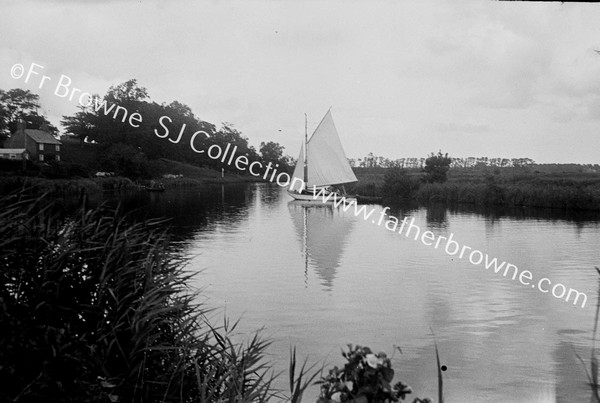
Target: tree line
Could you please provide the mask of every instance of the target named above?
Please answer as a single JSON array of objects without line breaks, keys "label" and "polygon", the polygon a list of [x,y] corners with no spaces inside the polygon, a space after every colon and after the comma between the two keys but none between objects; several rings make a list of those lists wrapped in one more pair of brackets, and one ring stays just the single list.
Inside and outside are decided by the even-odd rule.
[{"label": "tree line", "polygon": [[[275,142],[262,142],[258,150],[250,144],[248,139],[230,123],[225,122],[219,127],[198,117],[188,105],[175,100],[170,103],[158,103],[151,100],[147,89],[137,84],[137,79],[132,79],[111,87],[103,97],[96,94],[92,96],[91,102],[88,106],[80,105],[78,111],[72,115],[65,115],[60,122],[66,134],[79,140],[80,145],[92,144],[102,152],[98,153],[100,161],[89,161],[106,171],[112,171],[132,177],[141,177],[151,175],[147,167],[152,161],[163,158],[183,162],[193,165],[234,172],[235,168],[220,161],[209,158],[205,153],[199,154],[190,147],[190,141],[194,132],[203,131],[210,136],[197,136],[194,140],[195,149],[206,149],[214,144],[224,148],[228,143],[237,147],[237,155],[247,155],[250,162],[257,161],[268,163],[279,164],[279,170],[291,170],[294,161],[291,157],[284,155],[284,147]],[[54,135],[58,135],[58,129],[43,116],[38,113],[40,107],[39,96],[29,91],[17,88],[7,91],[0,90],[0,142],[4,141],[16,131],[18,119],[23,119],[29,129],[38,129],[45,123]],[[102,108],[95,107],[104,102],[108,105],[117,105],[132,113],[137,113],[143,117],[137,126],[133,127]],[[186,126],[180,140],[176,143],[166,138],[160,138],[156,133],[164,133],[165,128],[159,124],[159,119],[167,115],[170,119],[168,124],[172,132]]]},{"label": "tree line", "polygon": [[[355,159],[349,159],[349,162],[352,167],[371,168],[425,168],[427,157],[415,158],[417,157],[407,158],[390,159],[382,156],[377,156],[370,152],[366,157]],[[499,158],[477,157],[469,157],[465,158],[451,157],[451,162],[450,167],[455,168],[482,166],[505,167],[510,167],[525,166],[535,164],[535,161],[529,158]]]}]

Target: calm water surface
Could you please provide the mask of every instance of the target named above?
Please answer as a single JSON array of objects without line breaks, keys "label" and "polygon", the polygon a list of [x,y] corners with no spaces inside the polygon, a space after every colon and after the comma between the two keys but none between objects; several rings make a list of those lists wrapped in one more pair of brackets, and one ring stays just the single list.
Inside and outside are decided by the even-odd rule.
[{"label": "calm water surface", "polygon": [[[245,335],[264,327],[264,334],[275,339],[270,351],[280,370],[286,370],[290,345],[296,345],[300,355],[338,365],[344,364],[339,350],[349,342],[392,354],[394,344],[403,350],[393,356],[396,379],[408,383],[419,397],[437,397],[436,358],[431,329],[435,333],[442,363],[448,367],[443,379],[447,402],[520,402],[589,401],[585,374],[573,351],[589,358],[598,280],[594,265],[600,265],[599,217],[556,217],[540,211],[502,213],[497,211],[471,212],[439,208],[392,208],[391,215],[413,218],[421,228],[446,237],[453,232],[455,241],[533,272],[535,280],[545,277],[588,294],[586,308],[577,307],[507,279],[438,250],[333,208],[296,205],[279,187],[251,184],[131,195],[121,200],[128,209],[139,208],[139,214],[171,217],[178,247],[191,257],[189,268],[199,272],[194,285],[203,289],[209,305],[222,309],[215,319],[219,320],[224,311],[230,318],[242,318],[239,330]],[[312,388],[304,400],[312,402],[319,390]],[[372,206],[378,217],[381,206]],[[285,388],[285,376],[279,386]]]}]

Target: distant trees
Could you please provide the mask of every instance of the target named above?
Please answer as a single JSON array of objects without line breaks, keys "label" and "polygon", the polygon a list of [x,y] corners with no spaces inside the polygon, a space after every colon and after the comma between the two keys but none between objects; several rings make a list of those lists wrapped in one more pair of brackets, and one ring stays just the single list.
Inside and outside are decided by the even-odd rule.
[{"label": "distant trees", "polygon": [[499,158],[477,157],[470,157],[466,158],[452,158],[451,168],[469,168],[477,166],[484,166],[507,167],[514,167],[525,166],[535,164],[535,161],[529,158]]},{"label": "distant trees", "polygon": [[440,150],[436,156],[433,152],[425,161],[425,166],[423,170],[426,174],[425,176],[425,180],[430,183],[438,182],[442,183],[447,180],[447,173],[453,160],[447,154],[443,154]]},{"label": "distant trees", "polygon": [[[353,159],[347,159],[352,167],[371,168],[404,168],[413,169],[425,167],[426,158],[415,158],[415,157],[391,159],[381,156],[376,156],[371,152],[363,158]],[[477,166],[512,167],[525,166],[536,164],[531,158],[499,158],[477,157],[458,158],[452,157],[450,167],[453,168],[469,168]]]},{"label": "distant trees", "polygon": [[365,168],[421,168],[424,166],[425,158],[401,158],[393,160],[382,156],[376,156],[371,152],[366,157],[356,159],[358,160],[350,159],[349,161],[351,166]]}]

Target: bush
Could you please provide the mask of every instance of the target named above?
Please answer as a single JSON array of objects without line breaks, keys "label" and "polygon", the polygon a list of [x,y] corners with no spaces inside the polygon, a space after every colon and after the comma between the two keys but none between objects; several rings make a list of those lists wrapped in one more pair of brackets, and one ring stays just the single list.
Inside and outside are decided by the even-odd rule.
[{"label": "bush", "polygon": [[433,153],[426,159],[425,164],[424,171],[426,174],[425,180],[430,183],[438,182],[442,183],[447,181],[447,173],[452,162],[452,160],[447,153],[443,155],[440,150],[437,155],[433,154]]},{"label": "bush", "polygon": [[100,166],[102,166],[104,171],[114,172],[118,175],[134,179],[145,178],[150,178],[152,169],[145,154],[139,149],[133,146],[120,143],[112,145],[106,149],[100,162]]},{"label": "bush", "polygon": [[384,178],[384,192],[386,196],[392,196],[406,198],[411,198],[420,186],[420,180],[416,177],[407,175],[406,170],[399,168],[389,168],[386,172]]}]

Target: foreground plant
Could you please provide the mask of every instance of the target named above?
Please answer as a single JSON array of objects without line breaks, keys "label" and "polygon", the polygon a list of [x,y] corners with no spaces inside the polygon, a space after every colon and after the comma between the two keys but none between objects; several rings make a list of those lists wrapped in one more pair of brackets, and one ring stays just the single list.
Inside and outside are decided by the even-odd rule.
[{"label": "foreground plant", "polygon": [[74,213],[66,214],[58,203],[46,196],[28,197],[22,194],[0,198],[0,350],[0,377],[4,384],[0,391],[0,401],[105,402],[263,402],[280,396],[272,387],[273,376],[270,363],[265,359],[269,342],[256,335],[245,343],[234,342],[232,336],[236,324],[211,325],[206,318],[207,308],[197,303],[198,297],[187,285],[191,274],[184,270],[184,260],[169,249],[163,223],[157,220],[132,223],[116,211],[105,209],[90,210],[83,207]]},{"label": "foreground plant", "polygon": [[[348,351],[342,351],[342,355],[347,361],[343,368],[335,367],[317,383],[321,385],[321,393],[317,403],[344,402],[363,403],[376,403],[395,402],[405,399],[407,394],[412,393],[412,389],[401,381],[397,382],[392,386],[394,371],[391,366],[391,361],[384,352],[374,354],[369,347],[349,344]],[[423,400],[416,398],[413,402],[431,403],[430,399]]]}]

